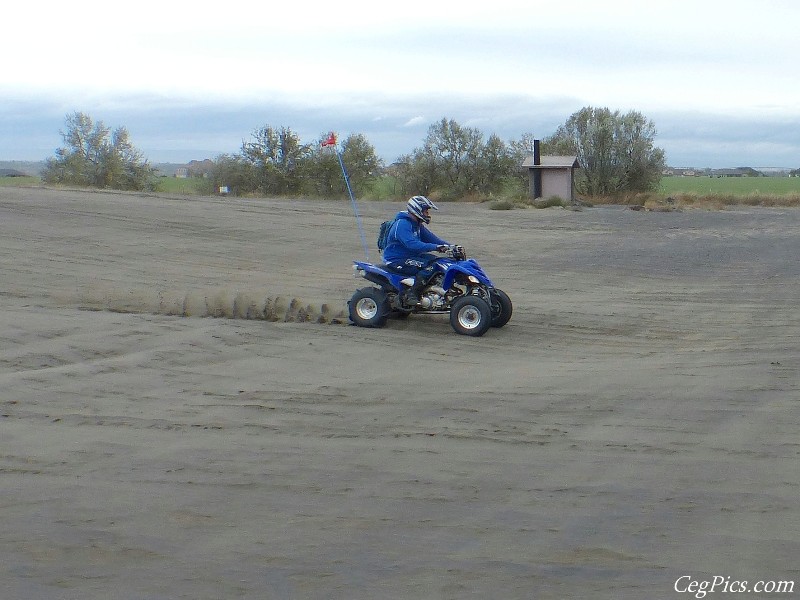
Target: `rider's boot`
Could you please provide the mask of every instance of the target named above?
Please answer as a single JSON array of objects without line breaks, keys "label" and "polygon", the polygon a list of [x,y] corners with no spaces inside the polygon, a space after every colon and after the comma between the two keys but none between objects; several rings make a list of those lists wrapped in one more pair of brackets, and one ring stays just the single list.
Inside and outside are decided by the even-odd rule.
[{"label": "rider's boot", "polygon": [[414,282],[410,289],[405,292],[404,296],[406,303],[412,306],[416,306],[420,301],[420,294],[424,286],[425,280],[421,275],[415,275]]}]

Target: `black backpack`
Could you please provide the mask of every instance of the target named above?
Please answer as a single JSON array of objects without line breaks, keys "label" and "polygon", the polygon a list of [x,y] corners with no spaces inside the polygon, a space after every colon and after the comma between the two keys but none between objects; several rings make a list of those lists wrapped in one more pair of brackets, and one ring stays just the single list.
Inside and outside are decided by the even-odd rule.
[{"label": "black backpack", "polygon": [[381,223],[378,234],[377,239],[377,246],[380,251],[383,251],[387,246],[389,242],[389,235],[391,231],[392,227],[396,223],[397,218],[393,218],[395,219],[385,221]]}]

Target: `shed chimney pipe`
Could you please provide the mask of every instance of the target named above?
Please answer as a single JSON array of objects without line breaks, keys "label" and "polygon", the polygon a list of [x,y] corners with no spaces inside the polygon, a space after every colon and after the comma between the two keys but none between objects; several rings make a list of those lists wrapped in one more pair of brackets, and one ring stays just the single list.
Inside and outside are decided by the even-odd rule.
[{"label": "shed chimney pipe", "polygon": [[542,197],[542,173],[540,168],[536,168],[541,165],[540,146],[540,140],[535,139],[533,143],[533,162],[534,166],[533,173],[533,195],[534,199]]}]

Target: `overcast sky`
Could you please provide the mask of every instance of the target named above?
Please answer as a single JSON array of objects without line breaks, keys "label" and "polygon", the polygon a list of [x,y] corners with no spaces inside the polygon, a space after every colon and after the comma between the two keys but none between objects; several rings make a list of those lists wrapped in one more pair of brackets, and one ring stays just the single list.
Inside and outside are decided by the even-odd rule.
[{"label": "overcast sky", "polygon": [[401,2],[304,0],[292,2],[138,0],[134,2],[79,0],[55,2],[31,0],[7,4],[2,11],[0,98],[0,160],[39,160],[55,154],[67,114],[80,110],[111,127],[126,126],[134,144],[153,162],[183,162],[237,152],[253,131],[265,125],[290,127],[308,144],[327,131],[364,134],[388,163],[422,145],[430,124],[446,117],[509,141],[530,132],[544,139],[583,106],[639,111],[657,125],[656,145],[665,150],[669,165],[707,167],[800,167],[800,78],[795,67],[800,51],[800,2],[789,0],[675,0],[467,1],[405,0]]}]

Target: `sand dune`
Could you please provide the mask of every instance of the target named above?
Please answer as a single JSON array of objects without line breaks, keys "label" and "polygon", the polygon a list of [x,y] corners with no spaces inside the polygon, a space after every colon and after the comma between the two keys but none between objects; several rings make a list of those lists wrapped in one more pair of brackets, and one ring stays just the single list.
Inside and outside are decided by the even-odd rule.
[{"label": "sand dune", "polygon": [[[800,320],[797,315],[800,211],[763,209],[717,212],[647,213],[612,207],[572,211],[489,211],[485,205],[445,204],[435,216],[435,231],[466,248],[515,302],[511,323],[476,339],[456,335],[443,315],[391,321],[383,330],[347,326],[346,300],[364,281],[352,278],[351,261],[364,255],[349,204],[337,202],[162,197],[0,187],[0,509],[0,587],[3,599],[320,598],[694,598],[674,591],[676,579],[799,580],[800,512],[798,505]],[[368,237],[400,204],[360,202]]]}]

